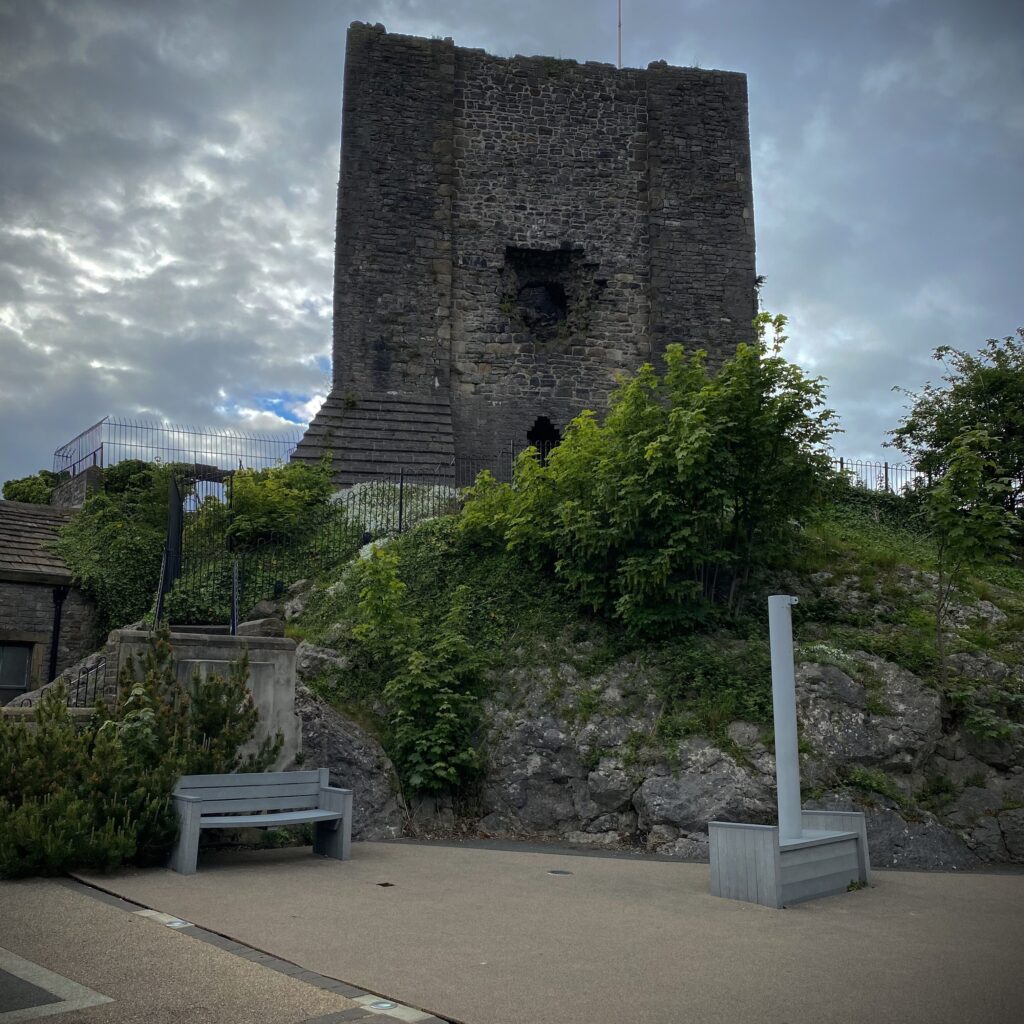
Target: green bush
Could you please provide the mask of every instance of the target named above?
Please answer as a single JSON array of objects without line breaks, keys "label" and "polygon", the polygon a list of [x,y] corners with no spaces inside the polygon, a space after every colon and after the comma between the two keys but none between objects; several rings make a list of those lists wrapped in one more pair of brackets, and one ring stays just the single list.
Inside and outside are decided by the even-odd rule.
[{"label": "green bush", "polygon": [[286,537],[293,539],[308,534],[319,522],[333,492],[330,462],[326,461],[315,466],[294,462],[261,470],[245,469],[234,472],[231,483],[231,506],[227,534],[234,549],[251,547],[267,541]]},{"label": "green bush", "polygon": [[[924,384],[919,394],[901,389],[914,403],[892,434],[891,445],[901,450],[919,469],[930,473],[937,482],[954,468],[953,461],[965,435],[976,432],[986,435],[987,463],[980,468],[985,481],[1002,480],[1007,484],[997,491],[979,492],[982,501],[997,501],[1008,511],[1024,514],[1022,495],[1024,484],[1024,327],[1017,329],[1016,336],[988,340],[975,354],[946,345],[936,348],[933,355],[946,368],[942,385]],[[1017,534],[1018,545],[1024,534]]]},{"label": "green bush", "polygon": [[65,561],[82,591],[96,603],[98,617],[97,628],[100,635],[142,618],[151,608],[158,584],[166,531],[168,488],[172,467],[128,459],[104,471],[102,489],[89,495],[79,513],[61,529],[56,549]]},{"label": "green bush", "polygon": [[695,636],[666,645],[653,656],[655,684],[663,705],[658,727],[659,738],[670,743],[685,735],[701,734],[719,743],[728,745],[727,728],[730,723],[739,719],[767,726],[772,723],[772,697],[770,655],[766,637],[754,635],[746,639],[713,634]]},{"label": "green bush", "polygon": [[155,863],[167,854],[176,837],[177,823],[170,799],[176,781],[182,774],[264,770],[276,759],[282,739],[264,742],[256,753],[242,757],[238,750],[253,737],[259,716],[246,685],[248,669],[244,659],[233,666],[228,678],[195,679],[186,691],[176,681],[167,634],[158,636],[140,663],[140,679],[128,667],[122,672],[120,698],[113,709],[100,704],[91,719],[78,728],[66,707],[66,693],[60,686],[45,693],[31,724],[0,717],[0,877],[59,873],[79,867],[109,870],[124,862]]},{"label": "green bush", "polygon": [[54,489],[61,479],[59,475],[50,471],[43,469],[36,474],[24,478],[8,480],[4,483],[2,493],[4,499],[14,501],[37,504],[49,504]]},{"label": "green bush", "polygon": [[476,645],[469,642],[467,625],[472,614],[470,588],[456,585],[446,602],[447,610],[428,624],[410,610],[406,584],[399,577],[400,559],[393,545],[375,548],[370,556],[351,565],[338,583],[313,599],[305,623],[316,631],[326,626],[345,633],[333,641],[351,657],[351,666],[338,681],[322,680],[319,688],[327,697],[371,704],[383,708],[384,742],[404,785],[411,791],[435,791],[463,786],[474,776],[480,760],[473,744],[479,724],[478,699],[484,661]]},{"label": "green bush", "polygon": [[385,687],[384,696],[390,708],[391,746],[397,767],[411,789],[434,791],[456,788],[473,778],[481,764],[473,742],[480,723],[478,693],[480,661],[463,631],[468,592],[463,587],[456,595],[450,612],[430,639],[407,652],[398,670]]},{"label": "green bush", "polygon": [[715,605],[734,611],[752,570],[792,552],[798,535],[797,522],[808,515],[829,473],[830,461],[825,447],[833,430],[834,415],[823,407],[823,385],[779,356],[785,319],[759,316],[757,344],[741,346],[715,376],[706,369],[703,351],[688,357],[680,346],[668,346],[663,377],[647,364],[615,390],[603,424],[586,411],[568,426],[565,438],[543,465],[532,448],[517,461],[514,485],[500,484],[485,474],[469,494],[461,525],[468,537],[483,545],[503,545],[549,567],[587,606],[641,634],[654,635],[710,621]]}]

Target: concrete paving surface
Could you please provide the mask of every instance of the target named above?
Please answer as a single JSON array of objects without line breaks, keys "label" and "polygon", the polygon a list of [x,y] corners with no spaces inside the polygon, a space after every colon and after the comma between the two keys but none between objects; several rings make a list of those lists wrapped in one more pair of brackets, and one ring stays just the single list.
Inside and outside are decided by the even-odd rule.
[{"label": "concrete paving surface", "polygon": [[349,862],[315,858],[305,849],[204,854],[196,876],[145,869],[90,880],[132,900],[208,927],[306,967],[443,1017],[472,1024],[862,1024],[1017,1024],[1024,1019],[1024,877],[1019,875],[879,872],[871,888],[780,910],[711,897],[708,865],[395,843],[357,843]]},{"label": "concrete paving surface", "polygon": [[[0,1022],[41,1018],[60,1024],[227,1024],[292,1024],[354,1009],[354,1002],[190,937],[187,930],[168,927],[159,920],[107,905],[57,879],[0,883],[0,969],[0,1016]],[[74,998],[82,986],[102,999]],[[55,999],[48,987],[69,989]]]}]

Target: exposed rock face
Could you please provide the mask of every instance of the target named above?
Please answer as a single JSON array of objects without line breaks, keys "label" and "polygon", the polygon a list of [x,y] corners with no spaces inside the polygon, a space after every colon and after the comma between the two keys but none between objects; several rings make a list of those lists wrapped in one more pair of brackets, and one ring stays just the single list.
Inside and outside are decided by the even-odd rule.
[{"label": "exposed rock face", "polygon": [[283,605],[283,612],[285,619],[289,621],[301,615],[304,611],[313,590],[313,583],[308,580],[298,580],[287,589]]},{"label": "exposed rock face", "polygon": [[858,655],[857,659],[877,682],[877,691],[870,695],[866,686],[835,666],[801,663],[796,672],[798,716],[805,740],[820,751],[827,761],[837,768],[859,765],[906,773],[913,772],[933,753],[943,730],[939,695],[906,670],[868,655]]},{"label": "exposed rock face", "polygon": [[237,629],[237,635],[244,636],[283,637],[285,633],[284,622],[275,616],[268,616],[239,623]]},{"label": "exposed rock face", "polygon": [[[708,857],[707,822],[715,820],[762,823],[775,821],[774,763],[769,728],[742,720],[729,723],[717,741],[691,734],[668,748],[656,733],[661,710],[651,678],[636,654],[588,678],[569,664],[525,666],[515,654],[492,680],[492,695],[484,704],[486,771],[477,796],[479,810],[469,819],[445,800],[419,800],[412,811],[417,829],[475,828],[485,833],[545,837],[582,845],[635,847],[692,860]],[[1000,720],[1013,726],[986,738],[972,732],[964,710],[914,673],[873,655],[827,649],[829,664],[808,660],[797,664],[797,708],[802,741],[801,770],[807,808],[855,809],[866,812],[872,863],[880,867],[963,869],[986,862],[1024,861],[1024,727],[1012,721],[1024,671],[979,652],[950,654],[945,666],[951,680],[962,679],[971,698],[1004,713]],[[331,648],[302,643],[297,652],[299,673],[308,679],[349,670],[348,660]],[[865,615],[887,615],[880,595],[857,590],[854,578],[834,584],[838,597]],[[927,574],[909,572],[895,581],[909,592],[929,583]],[[370,801],[385,807],[391,784]],[[392,806],[388,823],[401,822]],[[337,729],[349,737],[353,725]]]},{"label": "exposed rock face", "polygon": [[731,757],[700,737],[693,737],[682,742],[679,747],[680,762],[676,771],[665,765],[656,765],[635,793],[632,802],[638,813],[638,827],[643,831],[659,825],[666,825],[688,834],[707,832],[707,821],[724,820],[764,823],[770,819],[774,801],[762,777],[742,767]]},{"label": "exposed rock face", "polygon": [[349,666],[349,660],[332,649],[311,644],[302,640],[298,645],[296,651],[296,670],[299,677],[307,680],[313,679],[330,671],[345,671]]},{"label": "exposed rock face", "polygon": [[353,790],[353,838],[368,840],[394,838],[402,834],[407,813],[393,765],[378,742],[352,721],[318,698],[301,683],[296,688],[295,709],[301,718],[304,768],[326,767],[330,769],[331,784]]},{"label": "exposed rock face", "polygon": [[[596,680],[579,680],[567,665],[560,670],[570,686],[563,698],[572,708],[574,692],[601,690],[598,711],[584,723],[551,711],[543,696],[552,686],[552,669],[513,673],[509,689],[489,706],[488,771],[483,790],[484,815],[477,825],[485,831],[551,835],[572,843],[599,845],[626,843],[689,859],[707,857],[707,821],[772,822],[775,816],[774,757],[762,742],[762,728],[745,721],[728,726],[728,751],[701,737],[687,737],[678,744],[669,763],[646,763],[628,754],[630,736],[653,734],[658,708],[650,699],[625,700],[623,693],[636,665],[621,665]],[[850,668],[859,678],[831,665],[802,663],[797,672],[798,710],[803,739],[813,750],[803,756],[803,784],[825,790],[823,798],[806,800],[807,806],[866,811],[872,860],[876,866],[963,869],[985,861],[1020,859],[1024,843],[1024,769],[1001,770],[971,753],[972,744],[957,732],[944,732],[940,695],[910,672],[877,658],[857,653]],[[865,770],[907,798],[899,800],[861,789],[836,787],[853,769]],[[919,807],[915,799],[937,775],[953,788],[946,803],[932,813]]]}]

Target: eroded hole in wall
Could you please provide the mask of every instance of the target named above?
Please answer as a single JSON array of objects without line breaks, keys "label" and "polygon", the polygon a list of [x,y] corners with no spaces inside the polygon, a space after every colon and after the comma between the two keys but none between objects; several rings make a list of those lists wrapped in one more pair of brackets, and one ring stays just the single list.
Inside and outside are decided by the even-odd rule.
[{"label": "eroded hole in wall", "polygon": [[556,326],[567,318],[567,301],[564,287],[559,282],[545,281],[531,281],[519,290],[516,303],[522,318],[527,327],[534,331]]},{"label": "eroded hole in wall", "polygon": [[547,250],[507,247],[501,285],[501,310],[510,320],[514,330],[530,336],[534,341],[547,342],[563,341],[586,333],[589,327],[592,309],[601,288],[595,277],[596,265],[586,262],[583,250],[566,248]]}]

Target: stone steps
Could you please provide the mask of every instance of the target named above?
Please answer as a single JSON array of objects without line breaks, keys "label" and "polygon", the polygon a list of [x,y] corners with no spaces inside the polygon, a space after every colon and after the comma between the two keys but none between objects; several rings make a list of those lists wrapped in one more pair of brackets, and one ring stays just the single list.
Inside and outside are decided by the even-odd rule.
[{"label": "stone steps", "polygon": [[396,477],[404,470],[410,475],[430,475],[445,481],[454,480],[454,444],[450,406],[446,398],[432,394],[428,396],[378,393],[353,398],[332,393],[310,425],[292,457],[295,461],[316,462],[329,453],[332,457],[332,481],[339,486],[374,479]]}]

